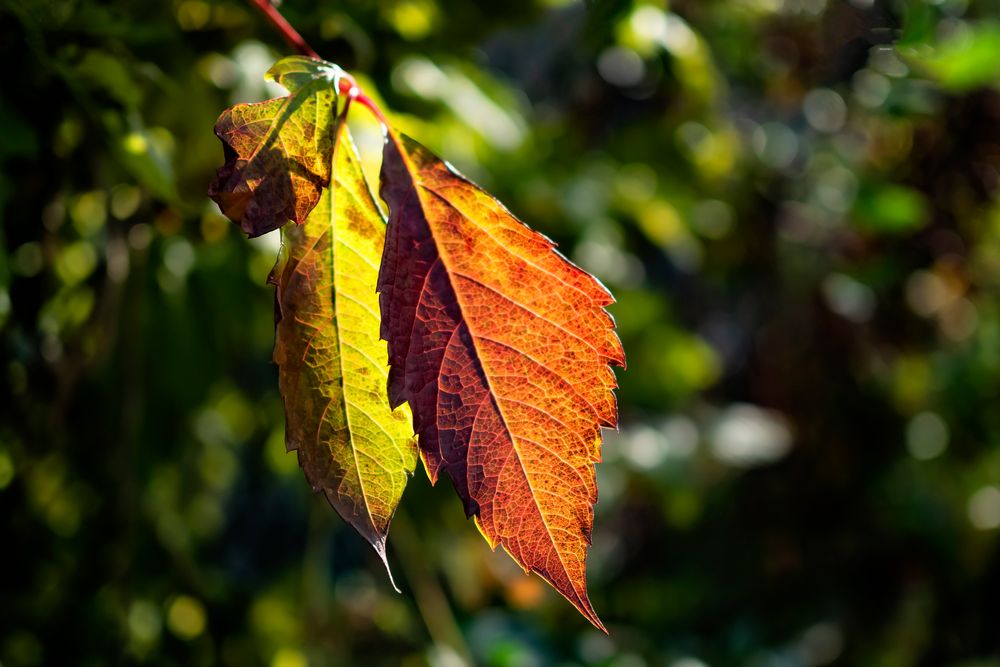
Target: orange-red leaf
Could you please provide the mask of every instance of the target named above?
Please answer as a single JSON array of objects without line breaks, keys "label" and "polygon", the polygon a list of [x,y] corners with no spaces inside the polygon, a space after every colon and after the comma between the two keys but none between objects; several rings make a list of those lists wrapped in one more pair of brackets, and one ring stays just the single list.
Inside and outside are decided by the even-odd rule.
[{"label": "orange-red leaf", "polygon": [[502,545],[523,568],[541,574],[597,627],[604,629],[586,594],[585,562],[597,496],[594,463],[600,460],[601,426],[616,426],[615,378],[609,364],[624,365],[624,355],[605,307],[614,301],[605,287],[556,252],[551,241],[522,224],[497,201],[410,138],[391,134],[384,151],[381,194],[391,209],[379,282],[382,336],[388,341],[390,404],[410,403],[425,465],[433,481],[443,471],[451,480],[490,546]]}]

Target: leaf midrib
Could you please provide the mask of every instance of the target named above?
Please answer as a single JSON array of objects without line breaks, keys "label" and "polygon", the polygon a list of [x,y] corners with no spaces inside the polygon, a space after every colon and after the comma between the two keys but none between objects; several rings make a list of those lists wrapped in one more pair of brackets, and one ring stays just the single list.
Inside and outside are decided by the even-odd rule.
[{"label": "leaf midrib", "polygon": [[[494,403],[501,420],[511,442],[511,446],[517,455],[518,462],[532,495],[532,499],[553,548],[581,606],[584,606],[585,596],[581,596],[570,573],[544,513],[537,499],[537,493],[532,485],[531,478],[524,464],[519,447],[493,387],[491,379],[485,368],[481,351],[476,341],[477,337],[465,314],[466,309],[463,304],[463,300],[451,279],[452,270],[434,235],[428,217],[425,213],[424,218],[436,248],[438,256],[445,267],[445,271],[448,282],[462,315],[462,322],[469,331],[476,354],[476,360],[482,370],[489,393],[490,400]],[[407,169],[421,205],[422,212],[426,211],[426,205],[421,191],[426,190],[446,202],[452,209],[461,214],[448,199],[421,183],[417,183],[417,179],[413,177],[413,166],[400,146],[399,154],[406,163]]]},{"label": "leaf midrib", "polygon": [[344,187],[338,187],[337,170],[337,158],[340,148],[340,140],[341,122],[336,122],[333,128],[334,142],[331,157],[331,171],[330,178],[331,186],[329,191],[330,205],[328,226],[330,236],[329,251],[331,271],[331,294],[337,339],[339,374],[339,381],[343,398],[342,405],[355,471],[364,501],[368,522],[371,526],[373,536],[378,543],[384,547],[385,538],[381,533],[375,523],[364,478],[362,475],[355,436],[351,421],[348,388],[344,363],[345,346],[347,346],[341,331],[338,255],[336,248],[338,241],[336,194],[338,189],[343,193]]}]

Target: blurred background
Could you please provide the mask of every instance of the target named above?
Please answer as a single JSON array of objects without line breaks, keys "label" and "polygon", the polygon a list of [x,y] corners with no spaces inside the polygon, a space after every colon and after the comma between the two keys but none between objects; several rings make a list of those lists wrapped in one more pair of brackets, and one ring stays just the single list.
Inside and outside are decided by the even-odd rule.
[{"label": "blurred background", "polygon": [[[373,552],[309,487],[283,442],[283,415],[272,362],[273,293],[264,282],[276,255],[277,234],[248,242],[204,194],[223,153],[211,129],[223,107],[274,95],[261,76],[287,49],[269,25],[240,0],[0,0],[0,235],[0,528],[4,566],[0,593],[1,665],[534,666],[680,667],[865,665],[986,667],[1000,664],[1000,3],[995,0],[723,0],[632,1],[286,0],[282,10],[322,55],[352,71],[399,125],[475,179],[609,286],[630,369],[620,373],[621,431],[607,434],[589,568],[591,596],[611,635],[598,633],[552,590],[485,545],[446,482],[434,489],[418,469],[390,534],[390,559],[404,594],[395,594]],[[372,173],[378,168],[380,133],[360,109],[352,125]]]}]

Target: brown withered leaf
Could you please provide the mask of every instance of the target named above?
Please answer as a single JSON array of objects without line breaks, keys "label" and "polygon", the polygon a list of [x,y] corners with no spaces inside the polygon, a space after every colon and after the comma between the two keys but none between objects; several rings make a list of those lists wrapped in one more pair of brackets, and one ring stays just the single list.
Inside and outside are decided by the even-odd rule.
[{"label": "brown withered leaf", "polygon": [[219,206],[223,213],[252,238],[278,228],[290,221],[302,224],[319,201],[323,190],[330,182],[340,68],[332,63],[294,55],[278,61],[266,76],[286,88],[289,95],[251,104],[239,104],[224,111],[215,125],[215,133],[223,143],[226,159],[209,188],[209,195]]}]

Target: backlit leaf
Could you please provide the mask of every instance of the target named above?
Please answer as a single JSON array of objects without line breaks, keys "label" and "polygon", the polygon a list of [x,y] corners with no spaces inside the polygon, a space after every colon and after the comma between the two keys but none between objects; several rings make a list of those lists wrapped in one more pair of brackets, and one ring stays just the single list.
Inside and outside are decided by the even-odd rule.
[{"label": "backlit leaf", "polygon": [[600,460],[601,426],[616,426],[615,378],[609,364],[624,365],[624,355],[605,307],[614,300],[598,281],[555,252],[553,243],[516,220],[500,203],[408,137],[391,134],[384,151],[381,194],[391,209],[379,282],[383,335],[390,347],[389,393],[391,406],[409,401],[425,465],[432,480],[445,472],[491,546],[502,545],[523,568],[541,574],[597,627],[604,629],[587,596],[584,565],[597,495],[594,463]]},{"label": "backlit leaf", "polygon": [[329,184],[334,122],[337,99],[337,82],[342,73],[338,65],[299,56],[283,58],[269,70],[267,77],[285,87],[290,95],[251,104],[239,104],[223,112],[215,126],[216,135],[223,141],[226,160],[210,186],[209,193],[226,215],[252,237],[277,229],[290,220],[301,224],[320,200],[322,189]]},{"label": "backlit leaf", "polygon": [[339,514],[372,544],[384,562],[388,526],[417,459],[408,407],[389,408],[385,390],[388,369],[386,343],[379,338],[378,298],[375,289],[386,225],[364,179],[350,135],[344,125],[336,145],[332,189],[325,189],[318,204],[303,225],[287,225],[282,228],[283,249],[270,279],[276,284],[276,341],[273,358],[279,367],[279,383],[286,410],[286,448],[298,450],[299,461],[314,491],[322,491]]}]

